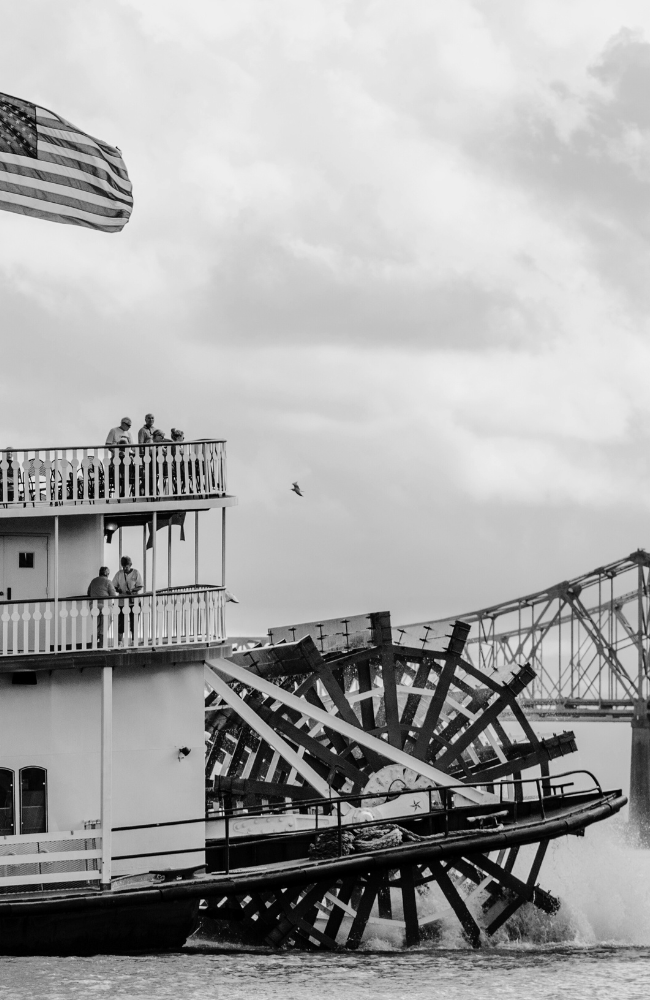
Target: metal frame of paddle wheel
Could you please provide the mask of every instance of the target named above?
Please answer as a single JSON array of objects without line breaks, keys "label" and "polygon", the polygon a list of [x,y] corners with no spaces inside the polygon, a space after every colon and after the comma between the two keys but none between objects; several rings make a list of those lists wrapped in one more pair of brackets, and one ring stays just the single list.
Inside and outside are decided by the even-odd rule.
[{"label": "metal frame of paddle wheel", "polygon": [[[225,812],[291,802],[296,809],[315,793],[325,799],[362,794],[371,779],[390,765],[401,765],[412,779],[442,788],[451,784],[485,782],[482,788],[467,788],[466,799],[477,804],[491,801],[495,786],[505,778],[515,799],[522,799],[521,773],[539,766],[541,787],[550,794],[549,761],[577,749],[572,732],[539,740],[516,699],[536,675],[527,664],[487,673],[462,657],[469,626],[457,620],[435,649],[404,646],[392,630],[389,612],[380,613],[269,630],[270,643],[207,664],[206,728],[212,735],[205,768],[210,797],[219,800]],[[348,879],[339,877],[307,886],[282,888],[270,895],[212,900],[211,912],[241,920],[275,946],[288,942],[316,947],[335,947],[344,917],[352,919],[344,946],[358,948],[369,919],[391,920],[391,889],[401,890],[406,944],[415,944],[420,938],[416,893],[422,886],[435,881],[471,943],[478,945],[481,929],[466,902],[483,893],[482,929],[491,934],[528,900],[548,911],[558,904],[535,885],[548,843],[541,841],[525,877],[512,873],[519,854],[518,846],[488,854],[377,871],[376,865]],[[517,739],[507,732],[499,718],[508,714],[508,729],[518,729]],[[324,929],[315,926],[319,912],[328,915]]]}]

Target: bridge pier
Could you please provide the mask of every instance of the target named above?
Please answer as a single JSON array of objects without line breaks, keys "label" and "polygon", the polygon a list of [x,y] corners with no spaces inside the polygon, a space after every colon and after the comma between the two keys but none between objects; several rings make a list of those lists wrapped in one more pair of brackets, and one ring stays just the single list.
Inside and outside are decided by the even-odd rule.
[{"label": "bridge pier", "polygon": [[632,719],[632,736],[631,749],[629,825],[638,835],[640,846],[650,847],[650,719],[648,715],[648,706],[645,700],[639,699],[635,704],[634,715]]}]

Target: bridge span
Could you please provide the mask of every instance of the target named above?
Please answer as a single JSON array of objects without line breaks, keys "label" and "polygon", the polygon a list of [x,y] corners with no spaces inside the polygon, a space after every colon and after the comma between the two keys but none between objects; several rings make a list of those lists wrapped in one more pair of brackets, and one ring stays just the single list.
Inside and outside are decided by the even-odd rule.
[{"label": "bridge span", "polygon": [[[630,818],[650,844],[650,721],[647,713],[650,690],[649,626],[650,616],[650,554],[641,548],[630,555],[540,591],[454,617],[472,626],[464,655],[483,670],[499,672],[515,664],[530,663],[537,675],[519,698],[528,715],[540,719],[629,721],[632,727]],[[449,619],[416,623],[396,629],[395,642],[426,647],[445,631]]]}]

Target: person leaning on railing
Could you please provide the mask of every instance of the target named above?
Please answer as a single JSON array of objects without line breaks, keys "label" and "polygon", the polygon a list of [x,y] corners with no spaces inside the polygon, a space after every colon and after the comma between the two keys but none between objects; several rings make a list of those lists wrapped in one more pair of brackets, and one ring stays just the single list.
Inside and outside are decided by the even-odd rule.
[{"label": "person leaning on railing", "polygon": [[97,647],[103,646],[103,640],[104,600],[107,598],[115,598],[119,594],[110,579],[110,571],[108,567],[102,566],[99,570],[99,575],[90,582],[87,592],[88,596],[91,600],[91,609],[96,599],[98,605],[97,628]]},{"label": "person leaning on railing", "polygon": [[[134,598],[143,588],[143,581],[140,572],[133,567],[131,557],[123,556],[121,560],[121,569],[114,575],[113,584],[119,595],[130,595],[129,604],[130,608],[129,617],[129,624],[130,634],[133,635],[134,629]],[[124,626],[124,602],[120,600],[120,609],[118,621],[118,629],[119,639],[123,640]]]},{"label": "person leaning on railing", "polygon": [[[125,458],[126,450],[125,446],[132,445],[132,439],[130,429],[132,422],[129,417],[123,417],[119,426],[115,427],[110,430],[106,440],[106,446],[110,447],[112,451],[109,467],[109,491],[114,491],[116,487],[115,476],[115,467],[117,454],[119,454],[119,477],[118,496],[123,497],[127,496],[127,485],[125,473],[126,462]],[[129,454],[130,458],[129,467],[129,486],[134,486],[133,465],[132,459],[135,453],[131,447]]]}]

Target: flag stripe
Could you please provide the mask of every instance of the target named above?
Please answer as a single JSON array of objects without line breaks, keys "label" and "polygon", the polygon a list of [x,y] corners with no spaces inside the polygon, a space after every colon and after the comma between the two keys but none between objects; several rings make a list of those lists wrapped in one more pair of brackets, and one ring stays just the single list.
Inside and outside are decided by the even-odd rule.
[{"label": "flag stripe", "polygon": [[118,167],[117,158],[106,153],[99,145],[92,141],[87,141],[89,138],[77,132],[66,132],[59,129],[46,128],[39,126],[38,131],[39,138],[44,135],[50,143],[70,148],[91,155],[95,155],[99,154],[101,158],[105,160],[115,169]]},{"label": "flag stripe", "polygon": [[[119,188],[113,174],[98,167],[87,164],[80,160],[76,161],[62,155],[45,151],[39,151],[39,162],[44,162],[48,164],[48,170],[60,167],[64,174],[69,171],[72,176],[82,175],[91,176],[108,191],[113,191],[116,197],[120,197],[131,200],[131,186],[126,190]],[[32,165],[35,160],[31,160]]]},{"label": "flag stripe", "polygon": [[47,202],[12,193],[0,191],[0,203],[3,207],[11,205],[19,206],[15,209],[20,212],[20,208],[31,209],[28,213],[36,217],[45,218],[52,216],[69,221],[87,222],[94,228],[105,228],[109,231],[113,231],[124,226],[128,220],[124,218],[99,218],[93,213],[89,213],[67,206],[57,206],[57,212],[48,211]]},{"label": "flag stripe", "polygon": [[114,156],[123,169],[123,163],[119,150],[95,136],[91,136],[64,119],[42,109],[37,107],[35,110],[37,124],[42,124],[44,127],[67,130],[81,135],[95,143],[96,143],[103,153]]},{"label": "flag stripe", "polygon": [[95,215],[101,222],[107,219],[118,218],[127,220],[130,215],[129,211],[122,208],[109,209],[65,195],[49,192],[36,188],[30,188],[24,189],[14,183],[5,181],[0,177],[0,199],[7,195],[17,196],[21,198],[28,198],[30,203],[43,202],[74,210],[83,213],[83,217]]},{"label": "flag stripe", "polygon": [[[69,185],[56,184],[37,178],[26,177],[23,173],[4,174],[0,172],[0,188],[18,193],[30,193],[30,191],[41,191],[52,196],[52,199],[61,204],[69,204],[80,207],[98,206],[99,214],[113,214],[117,209],[130,215],[130,206],[126,203],[85,191],[82,193],[79,188]],[[79,192],[79,197],[74,197],[73,192]],[[113,212],[104,212],[103,209],[111,209]],[[65,194],[66,188],[71,194]]]},{"label": "flag stripe", "polygon": [[13,154],[6,154],[0,153],[0,176],[2,170],[13,175],[23,175],[32,179],[62,186],[69,186],[81,191],[85,191],[98,196],[118,201],[129,206],[133,203],[131,199],[126,193],[119,192],[94,174],[89,173],[69,167],[64,167],[57,164],[49,164],[47,169],[32,166],[39,161],[32,158]]},{"label": "flag stripe", "polygon": [[[61,147],[55,146],[51,146],[47,143],[39,141],[39,158],[41,158],[41,152],[50,154],[51,156],[65,158],[73,163],[78,167],[83,164],[86,164],[94,170],[97,169],[104,171],[108,177],[112,178],[116,186],[128,193],[131,191],[131,184],[123,181],[113,173],[105,162],[97,157],[87,155],[83,153],[71,152],[69,156],[65,157],[65,154],[61,153]],[[56,159],[51,162],[58,162]],[[80,169],[85,169],[82,165]]]}]

